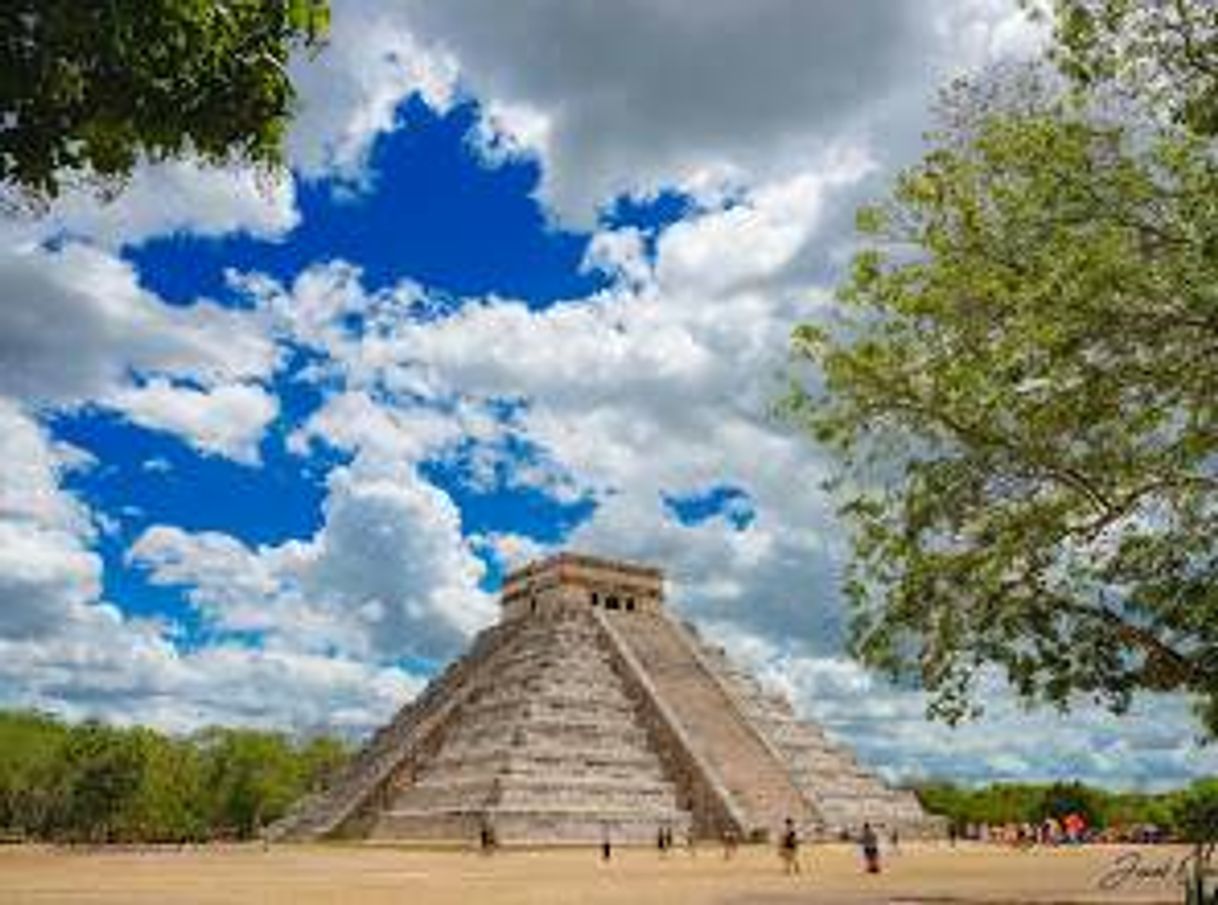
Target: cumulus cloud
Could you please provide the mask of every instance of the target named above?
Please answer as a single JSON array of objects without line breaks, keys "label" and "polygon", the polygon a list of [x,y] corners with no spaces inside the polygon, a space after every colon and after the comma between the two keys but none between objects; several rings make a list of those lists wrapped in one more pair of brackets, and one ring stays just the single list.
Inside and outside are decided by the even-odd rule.
[{"label": "cumulus cloud", "polygon": [[[707,170],[772,174],[776,162],[814,153],[830,137],[855,124],[869,111],[858,103],[892,93],[924,65],[923,52],[933,38],[918,3],[886,0],[852,4],[848,16],[838,3],[782,1],[755,7],[717,0],[695,4],[630,2],[605,5],[532,2],[510,7],[472,0],[447,4],[416,4],[408,22],[423,37],[450,49],[473,93],[508,110],[527,110],[531,144],[543,146],[545,155],[544,196],[559,212],[586,223],[599,205],[618,195],[690,183]],[[513,118],[500,114],[501,131],[513,127]],[[865,55],[867,66],[855,65]]]},{"label": "cumulus cloud", "polygon": [[0,393],[33,405],[69,407],[98,403],[120,412],[142,426],[174,432],[203,452],[227,456],[251,464],[258,461],[258,441],[278,410],[277,400],[254,381],[268,378],[278,365],[280,353],[257,313],[227,309],[203,300],[187,307],[168,306],[142,288],[131,265],[92,245],[70,242],[56,249],[16,245],[0,252],[0,285],[5,293],[0,308]]},{"label": "cumulus cloud", "polygon": [[52,444],[45,432],[11,401],[0,397],[0,457],[6,464],[0,471],[0,638],[35,639],[54,632],[64,618],[83,618],[100,588],[101,563],[89,547],[95,530],[87,510],[75,499],[59,490],[60,481],[75,459],[67,449]]},{"label": "cumulus cloud", "polygon": [[204,237],[240,233],[271,239],[288,232],[300,222],[291,178],[259,172],[247,167],[213,167],[183,159],[139,165],[120,194],[104,203],[86,190],[71,191],[56,201],[42,220],[28,225],[30,230],[45,235],[70,234],[113,248],[138,244],[153,237],[182,232]]},{"label": "cumulus cloud", "polygon": [[72,404],[100,398],[110,390],[124,385],[131,373],[169,374],[209,385],[269,375],[279,353],[246,312],[228,310],[204,301],[188,307],[169,307],[141,287],[131,265],[93,246],[69,243],[57,249],[14,246],[0,252],[0,281],[5,297],[0,306],[0,392],[33,403]]},{"label": "cumulus cloud", "polygon": [[114,608],[104,608],[86,624],[68,621],[52,636],[31,644],[27,639],[0,638],[0,705],[54,710],[72,718],[101,717],[122,723],[152,725],[173,731],[189,731],[209,725],[243,725],[302,731],[321,729],[360,734],[385,721],[404,702],[420,690],[425,680],[400,668],[331,655],[254,648],[233,644],[215,644],[183,654],[157,625],[126,620]]},{"label": "cumulus cloud", "polygon": [[[845,6],[832,0],[777,0],[760,6],[717,0],[692,3],[634,0],[610,4],[529,2],[506,5],[480,0],[405,4],[398,24],[426,46],[442,48],[456,64],[462,84],[482,101],[488,115],[479,137],[494,152],[535,152],[545,161],[542,196],[562,218],[587,224],[596,210],[620,194],[640,194],[675,185],[698,191],[727,183],[769,181],[806,169],[809,160],[848,134],[856,144],[891,134],[893,111],[905,105],[920,113],[935,87],[951,70],[1019,52],[1033,43],[1035,33],[1013,5],[992,0],[865,0]],[[911,121],[902,143],[916,143],[919,128]]]},{"label": "cumulus cloud", "polygon": [[121,411],[133,422],[141,426],[170,432],[182,437],[203,453],[226,456],[244,464],[255,465],[260,461],[258,444],[266,428],[277,415],[278,399],[256,384],[225,384],[209,389],[177,385],[163,378],[153,378],[145,383],[120,389],[108,396],[104,403]]},{"label": "cumulus cloud", "polygon": [[258,632],[269,647],[311,651],[334,650],[379,662],[409,656],[440,660],[454,655],[473,632],[493,620],[494,605],[478,587],[483,568],[461,536],[459,513],[446,495],[420,478],[412,467],[381,459],[371,449],[330,474],[322,529],[311,539],[252,549],[232,537],[214,532],[193,534],[171,526],[152,526],[137,541],[128,553],[133,563],[146,569],[153,583],[188,586],[188,597],[218,630]]},{"label": "cumulus cloud", "polygon": [[456,64],[446,52],[416,37],[407,25],[401,6],[368,0],[345,0],[333,6],[328,45],[321,53],[293,60],[292,73],[301,106],[288,138],[291,165],[308,178],[332,177],[358,185],[369,179],[366,167],[368,153],[377,136],[393,129],[396,107],[406,96],[417,92],[433,109],[444,110],[451,104],[456,88]]}]

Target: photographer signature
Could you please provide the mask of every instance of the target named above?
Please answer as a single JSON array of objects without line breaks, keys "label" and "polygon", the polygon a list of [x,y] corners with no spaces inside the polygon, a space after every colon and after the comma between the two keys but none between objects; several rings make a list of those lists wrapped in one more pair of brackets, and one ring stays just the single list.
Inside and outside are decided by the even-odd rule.
[{"label": "photographer signature", "polygon": [[1097,881],[1098,888],[1104,891],[1113,891],[1134,883],[1157,882],[1186,882],[1198,865],[1204,870],[1208,865],[1209,857],[1192,852],[1180,856],[1146,857],[1139,851],[1126,851],[1117,857]]}]

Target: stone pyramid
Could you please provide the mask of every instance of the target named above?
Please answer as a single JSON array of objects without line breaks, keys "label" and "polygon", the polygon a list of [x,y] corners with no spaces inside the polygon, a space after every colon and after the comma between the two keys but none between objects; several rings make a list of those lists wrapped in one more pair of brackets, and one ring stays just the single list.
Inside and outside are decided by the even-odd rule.
[{"label": "stone pyramid", "polygon": [[326,792],[301,800],[272,830],[278,838],[304,839],[337,836],[408,840],[471,840],[488,826],[502,843],[652,842],[661,828],[715,838],[730,830],[742,839],[774,837],[789,816],[807,833],[833,835],[858,828],[866,821],[920,835],[937,829],[911,793],[890,789],[814,726],[797,718],[786,700],[768,692],[664,609],[662,574],[656,569],[583,555],[561,554],[508,574],[503,585],[501,622],[482,632],[469,650],[373,736]]}]

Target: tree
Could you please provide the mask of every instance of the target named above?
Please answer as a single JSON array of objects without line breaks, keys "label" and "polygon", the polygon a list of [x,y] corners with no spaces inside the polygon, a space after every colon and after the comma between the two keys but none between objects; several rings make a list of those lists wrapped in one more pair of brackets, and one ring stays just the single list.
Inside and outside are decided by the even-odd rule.
[{"label": "tree", "polygon": [[295,98],[286,67],[293,49],[318,45],[327,23],[328,6],[325,0],[111,0],[83,3],[72,0],[10,0],[0,8],[0,181],[14,198],[37,204],[57,196],[65,184],[77,179],[111,187],[121,182],[141,158],[156,160],[190,154],[215,165],[238,160],[270,167],[281,163],[283,138]]},{"label": "tree", "polygon": [[62,808],[56,789],[56,762],[67,734],[67,730],[50,716],[29,712],[0,712],[0,831],[36,837],[47,830],[54,814]]},{"label": "tree", "polygon": [[71,727],[52,717],[37,713],[0,711],[0,836],[97,841],[177,842],[223,835],[249,838],[268,822],[282,815],[294,799],[325,786],[348,758],[348,747],[336,737],[322,736],[294,742],[279,734],[246,730],[212,728],[186,738],[165,735],[147,727],[114,728],[92,720]]},{"label": "tree", "polygon": [[1209,879],[1214,875],[1211,865],[1218,845],[1218,780],[1198,780],[1177,797],[1173,814],[1178,833],[1181,838],[1193,844],[1192,868],[1186,879],[1186,901],[1191,905],[1202,905],[1213,900],[1213,888]]},{"label": "tree", "polygon": [[1175,824],[1181,837],[1185,840],[1206,845],[1212,850],[1218,843],[1218,779],[1197,780],[1186,790],[1178,794],[1173,810]]},{"label": "tree", "polygon": [[67,787],[66,812],[60,819],[60,831],[71,838],[96,842],[116,841],[120,837],[124,811],[142,783],[145,766],[145,753],[137,739],[122,731],[93,721],[72,728],[66,740],[61,762],[64,769],[63,780]]},{"label": "tree", "polygon": [[[1185,3],[1057,2],[1060,75],[1038,66],[962,82],[947,92],[927,156],[899,177],[891,200],[859,213],[866,242],[839,294],[843,304],[838,321],[800,326],[793,337],[796,357],[815,364],[820,385],[806,380],[793,391],[790,411],[833,453],[839,467],[832,482],[852,529],[853,554],[844,589],[852,607],[852,647],[865,663],[930,690],[932,714],[954,721],[977,712],[976,683],[990,666],[1027,701],[1069,706],[1081,693],[1122,711],[1139,691],[1177,691],[1194,695],[1206,730],[1218,733],[1218,255],[1218,159],[1209,83],[1187,79],[1170,49],[1187,41],[1192,69],[1212,75],[1218,65],[1218,7]],[[1177,33],[1181,16],[1189,20],[1188,38]]]},{"label": "tree", "polygon": [[1037,17],[1052,14],[1055,41],[1051,56],[1063,73],[1085,92],[1108,86],[1125,95],[1150,101],[1154,110],[1165,115],[1166,121],[1180,124],[1201,135],[1218,136],[1218,10],[1218,6],[1187,0],[1051,0],[1048,6],[1035,0],[1021,0]]},{"label": "tree", "polygon": [[125,841],[178,842],[206,837],[207,812],[202,759],[189,741],[170,738],[142,726],[125,731],[129,745],[137,751],[141,767],[140,780],[125,800],[116,824],[115,835]]},{"label": "tree", "polygon": [[205,732],[199,739],[206,761],[206,780],[212,801],[211,821],[213,826],[240,838],[251,838],[265,825],[283,815],[294,800],[304,793],[312,777],[305,776],[300,759],[285,737],[276,733],[247,730],[222,729]]}]

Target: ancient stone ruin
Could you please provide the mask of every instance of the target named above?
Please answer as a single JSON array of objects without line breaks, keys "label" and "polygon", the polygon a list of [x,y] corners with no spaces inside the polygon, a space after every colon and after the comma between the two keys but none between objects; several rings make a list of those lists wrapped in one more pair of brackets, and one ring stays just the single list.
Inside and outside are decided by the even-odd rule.
[{"label": "ancient stone ruin", "polygon": [[326,792],[304,799],[272,829],[276,837],[302,839],[336,836],[410,840],[476,839],[487,829],[503,843],[653,842],[661,828],[702,837],[773,838],[789,816],[808,834],[838,835],[869,822],[915,835],[933,827],[912,794],[888,788],[812,724],[798,719],[785,699],[769,693],[665,610],[660,570],[582,555],[562,554],[514,571],[504,579],[501,621],[481,633],[468,651],[375,734]]}]

